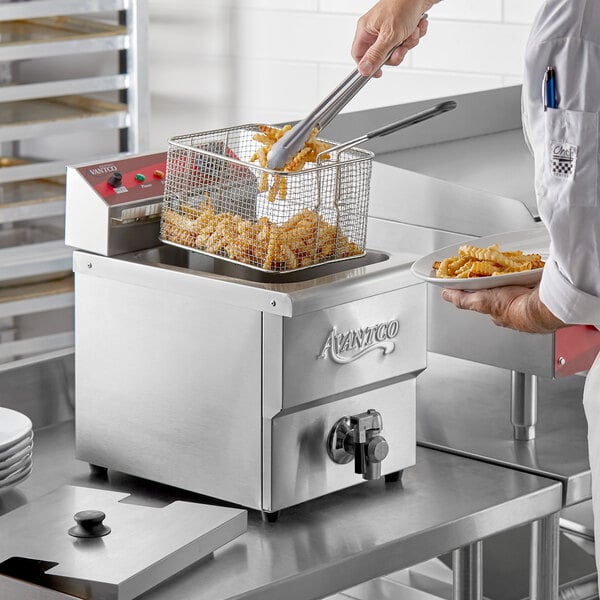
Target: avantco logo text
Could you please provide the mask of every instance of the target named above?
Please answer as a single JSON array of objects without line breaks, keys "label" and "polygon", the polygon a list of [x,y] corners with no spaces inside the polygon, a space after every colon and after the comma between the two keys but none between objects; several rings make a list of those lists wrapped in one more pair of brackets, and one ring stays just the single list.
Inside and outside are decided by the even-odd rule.
[{"label": "avantco logo text", "polygon": [[97,167],[91,168],[87,171],[91,174],[95,176],[99,176],[108,174],[117,171],[117,165],[103,165]]},{"label": "avantco logo text", "polygon": [[381,350],[384,355],[391,354],[395,349],[396,345],[392,340],[398,335],[400,326],[398,320],[394,319],[387,322],[383,322],[362,328],[350,330],[339,334],[335,326],[331,329],[317,358],[324,359],[328,357],[334,362],[340,364],[345,364],[353,362],[372,351]]}]

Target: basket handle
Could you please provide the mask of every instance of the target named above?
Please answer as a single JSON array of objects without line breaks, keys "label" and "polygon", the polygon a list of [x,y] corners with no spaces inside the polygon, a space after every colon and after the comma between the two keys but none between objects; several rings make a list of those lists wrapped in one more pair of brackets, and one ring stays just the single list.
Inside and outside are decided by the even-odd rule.
[{"label": "basket handle", "polygon": [[441,103],[413,115],[392,123],[371,131],[345,143],[332,147],[325,151],[319,154],[317,158],[321,155],[333,151],[340,152],[364,142],[377,137],[382,137],[424,121],[454,109],[457,107],[457,103],[451,100]]}]

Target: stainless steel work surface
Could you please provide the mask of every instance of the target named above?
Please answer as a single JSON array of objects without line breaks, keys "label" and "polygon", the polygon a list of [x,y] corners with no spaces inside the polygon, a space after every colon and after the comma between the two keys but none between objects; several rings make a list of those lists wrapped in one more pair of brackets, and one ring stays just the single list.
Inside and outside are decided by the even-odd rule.
[{"label": "stainless steel work surface", "polygon": [[[564,505],[568,506],[591,498],[591,488],[587,446],[587,429],[582,403],[584,377],[574,376],[553,380],[540,377],[538,383],[538,418],[536,439],[531,441],[514,441],[510,415],[511,374],[509,370],[430,353],[428,357],[428,368],[417,378],[417,440],[421,444],[559,480],[564,486]],[[467,331],[463,343],[469,343]]]},{"label": "stainless steel work surface", "polygon": [[462,139],[388,153],[377,157],[380,162],[425,175],[461,186],[478,190],[497,196],[517,200],[525,204],[533,216],[538,216],[533,179],[534,164],[532,156],[525,143],[521,128],[512,130]]},{"label": "stainless steel work surface", "polygon": [[[213,558],[204,560],[139,598],[146,600],[215,600],[238,599],[275,600],[307,600],[320,598],[378,576],[412,565],[480,539],[558,511],[561,504],[561,485],[551,480],[442,452],[419,447],[416,466],[406,470],[402,483],[367,482],[285,510],[277,523],[262,523],[259,513],[251,511],[246,534],[215,552]],[[73,424],[68,423],[36,431],[36,449],[33,475],[20,486],[0,496],[0,514],[31,501],[61,485],[72,484],[129,492],[136,503],[163,504],[175,499],[206,502],[207,498],[110,471],[107,477],[90,475],[87,465],[74,459]]]}]

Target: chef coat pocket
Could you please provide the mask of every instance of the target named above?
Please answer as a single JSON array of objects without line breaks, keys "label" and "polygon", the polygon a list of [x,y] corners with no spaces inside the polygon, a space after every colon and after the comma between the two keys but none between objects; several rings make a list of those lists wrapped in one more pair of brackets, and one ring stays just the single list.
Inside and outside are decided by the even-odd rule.
[{"label": "chef coat pocket", "polygon": [[549,108],[545,113],[545,135],[544,162],[542,170],[540,195],[551,202],[568,203],[572,206],[588,207],[598,205],[598,178],[599,164],[598,147],[599,125],[598,113]]}]

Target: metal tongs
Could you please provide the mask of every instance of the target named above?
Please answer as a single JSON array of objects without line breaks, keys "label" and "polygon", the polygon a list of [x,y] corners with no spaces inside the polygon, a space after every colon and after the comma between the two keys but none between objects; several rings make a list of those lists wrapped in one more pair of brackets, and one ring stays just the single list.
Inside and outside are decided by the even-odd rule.
[{"label": "metal tongs", "polygon": [[[315,127],[320,131],[334,119],[339,113],[363,87],[371,79],[372,75],[364,77],[356,68],[306,117],[295,125],[274,144],[267,155],[267,168],[275,170],[282,169],[289,159],[301,149]],[[380,67],[387,62],[398,46],[396,46],[386,56]],[[426,14],[421,18],[427,18]]]}]

